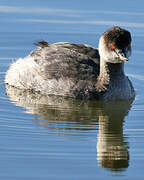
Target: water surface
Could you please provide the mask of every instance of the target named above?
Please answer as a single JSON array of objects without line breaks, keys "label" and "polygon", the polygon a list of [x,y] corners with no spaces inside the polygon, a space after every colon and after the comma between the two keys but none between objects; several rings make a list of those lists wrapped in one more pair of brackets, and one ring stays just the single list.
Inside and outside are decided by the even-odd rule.
[{"label": "water surface", "polygon": [[[98,4],[94,1],[88,2],[78,1],[73,1],[68,3],[64,0],[59,3],[55,1],[50,2],[37,0],[22,1],[14,0],[2,0],[0,3],[0,20],[1,24],[0,35],[0,160],[0,175],[1,179],[54,179],[111,179],[143,179],[144,146],[143,142],[144,134],[144,99],[143,95],[144,89],[144,64],[143,60],[144,50],[143,44],[144,40],[143,10],[141,5],[134,2],[128,3],[123,6],[122,1],[116,4],[113,0],[103,6],[104,1],[99,2]],[[50,43],[60,41],[69,41],[77,43],[86,43],[96,47],[101,33],[113,25],[119,25],[131,31],[133,40],[132,45],[133,52],[130,61],[125,67],[125,71],[133,83],[136,91],[136,97],[134,101],[128,102],[106,103],[91,101],[82,101],[69,98],[58,97],[52,96],[46,97],[36,93],[25,92],[4,85],[4,77],[9,65],[19,57],[23,57],[29,54],[31,50],[35,48],[34,42],[45,39]],[[83,3],[83,8],[80,7]]]}]

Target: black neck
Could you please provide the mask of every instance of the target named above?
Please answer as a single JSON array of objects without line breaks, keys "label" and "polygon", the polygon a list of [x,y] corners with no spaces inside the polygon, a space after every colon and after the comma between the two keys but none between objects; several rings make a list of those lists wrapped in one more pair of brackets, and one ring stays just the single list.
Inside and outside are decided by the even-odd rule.
[{"label": "black neck", "polygon": [[124,63],[106,63],[105,68],[107,69],[105,69],[107,73],[108,73],[110,77],[112,76],[116,76],[114,77],[119,76],[125,75],[124,74]]},{"label": "black neck", "polygon": [[106,62],[101,60],[100,67],[100,72],[97,83],[97,88],[99,91],[103,91],[107,89],[107,86],[111,83],[113,83],[116,79],[124,77],[124,63],[112,63]]}]

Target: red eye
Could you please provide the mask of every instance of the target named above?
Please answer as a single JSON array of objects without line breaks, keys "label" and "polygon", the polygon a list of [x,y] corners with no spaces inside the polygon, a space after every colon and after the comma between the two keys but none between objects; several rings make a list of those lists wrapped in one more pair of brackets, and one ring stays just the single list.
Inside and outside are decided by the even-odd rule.
[{"label": "red eye", "polygon": [[115,50],[116,47],[112,44],[110,44],[109,47],[111,50]]}]

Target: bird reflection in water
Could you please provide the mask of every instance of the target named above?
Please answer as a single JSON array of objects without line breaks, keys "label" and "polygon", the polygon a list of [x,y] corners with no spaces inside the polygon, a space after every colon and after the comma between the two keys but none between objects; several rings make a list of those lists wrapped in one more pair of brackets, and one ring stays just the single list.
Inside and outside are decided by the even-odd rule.
[{"label": "bird reflection in water", "polygon": [[100,166],[107,168],[110,170],[115,171],[121,171],[129,167],[129,159],[128,144],[126,140],[126,136],[123,133],[123,129],[124,119],[128,112],[130,108],[131,104],[131,102],[110,102],[112,103],[107,103],[103,104],[103,108],[99,111],[99,127],[97,145],[97,158]]},{"label": "bird reflection in water", "polygon": [[129,164],[129,158],[128,143],[124,134],[123,133],[123,129],[124,119],[127,115],[131,107],[133,100],[129,101],[109,102],[82,101],[69,98],[60,97],[52,96],[45,96],[38,93],[34,93],[29,91],[23,91],[10,86],[6,86],[7,94],[10,98],[13,101],[19,106],[26,108],[27,112],[40,116],[35,119],[39,120],[40,126],[45,128],[59,130],[75,130],[80,131],[97,129],[98,125],[97,148],[97,159],[100,166],[108,169],[112,171],[122,171],[128,168]]}]

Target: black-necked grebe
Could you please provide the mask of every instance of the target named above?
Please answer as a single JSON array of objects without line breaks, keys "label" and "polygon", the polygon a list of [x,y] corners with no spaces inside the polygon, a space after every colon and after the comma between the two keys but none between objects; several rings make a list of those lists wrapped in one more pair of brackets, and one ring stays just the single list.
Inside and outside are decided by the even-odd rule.
[{"label": "black-necked grebe", "polygon": [[105,32],[102,35],[99,42],[99,49],[96,49],[90,46],[83,44],[75,44],[67,42],[60,42],[52,44],[42,41],[37,43],[38,49],[32,51],[30,55],[22,59],[22,57],[12,64],[6,74],[5,83],[18,88],[31,90],[38,91],[43,94],[49,94],[57,95],[66,96],[83,99],[107,100],[126,100],[134,98],[135,94],[134,89],[130,81],[124,72],[124,62],[127,61],[131,51],[131,36],[128,31],[116,26],[109,29]]}]

